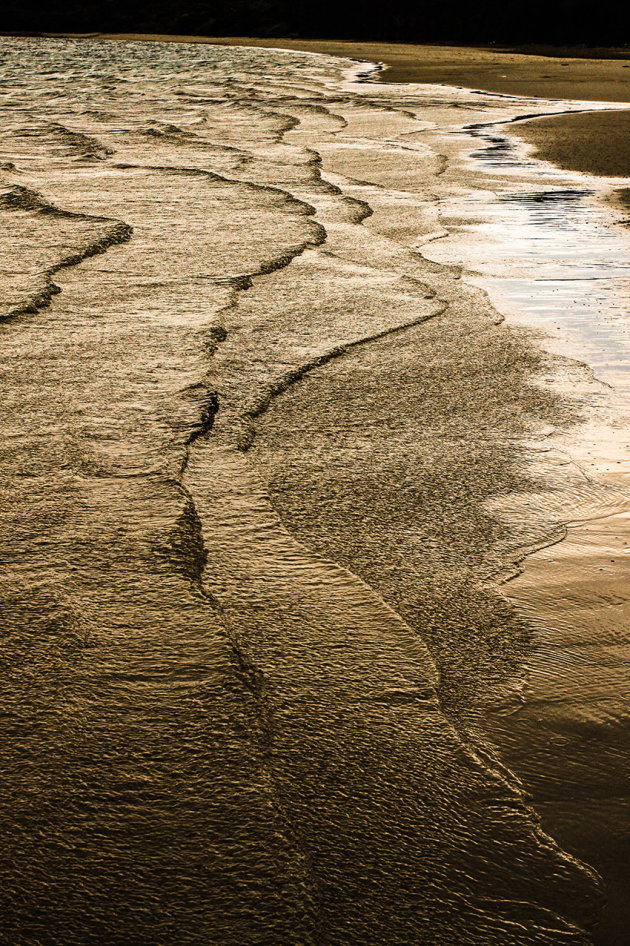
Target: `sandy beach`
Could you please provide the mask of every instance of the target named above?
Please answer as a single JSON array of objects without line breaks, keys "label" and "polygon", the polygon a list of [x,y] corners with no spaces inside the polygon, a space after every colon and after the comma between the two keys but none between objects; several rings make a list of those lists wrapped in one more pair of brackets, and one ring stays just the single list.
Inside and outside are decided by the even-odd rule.
[{"label": "sandy beach", "polygon": [[[549,53],[447,46],[290,39],[281,38],[168,36],[131,34],[93,34],[93,37],[122,41],[178,42],[302,50],[384,64],[377,80],[386,83],[431,83],[485,90],[502,95],[589,102],[630,103],[630,55],[626,49],[589,51],[569,48]],[[513,131],[535,147],[540,157],[570,170],[612,177],[626,177],[630,172],[629,158],[630,112],[603,114],[599,110],[593,113],[560,115],[529,123],[519,122]],[[81,38],[84,34],[65,34]]]},{"label": "sandy beach", "polygon": [[[159,34],[113,34],[99,33],[85,38],[127,41],[175,42],[230,45],[310,51],[338,57],[385,63],[388,67],[379,77],[381,81],[392,83],[436,83],[489,91],[501,94],[549,98],[620,102],[630,101],[630,56],[626,50],[610,50],[611,58],[580,58],[580,50],[566,49],[566,56],[520,53],[511,51],[437,45],[419,45],[399,43],[377,43],[277,38],[235,37],[166,36]],[[86,34],[62,34],[79,38]]]},{"label": "sandy beach", "polygon": [[[627,111],[556,115],[591,103],[630,101],[629,63],[434,47],[120,36],[83,39],[6,39],[0,135],[3,379],[11,420],[1,458],[6,658],[11,674],[2,767],[20,781],[20,799],[8,799],[2,904],[12,935],[75,946],[101,943],[104,928],[120,941],[230,945],[249,943],[517,946],[621,946],[629,921],[627,784],[630,702],[626,687],[628,462],[626,422],[614,384],[597,373],[626,330],[621,318],[589,349],[591,321],[623,310],[625,231],[604,201],[607,176],[625,176]],[[602,255],[623,274],[606,284],[600,311],[588,307],[604,277],[588,270],[599,228],[609,240]],[[579,295],[560,295],[571,282],[585,284],[582,335],[567,319]],[[539,281],[535,274],[558,242],[554,220],[570,248]],[[542,169],[524,153],[518,135],[564,169]],[[370,83],[358,59],[391,65]],[[560,296],[555,320],[543,283]],[[534,111],[548,116],[534,123],[513,122]],[[626,372],[621,346],[611,367]],[[604,126],[606,146],[590,147]]]},{"label": "sandy beach", "polygon": [[516,133],[529,143],[535,146],[537,155],[543,159],[568,169],[602,176],[626,178],[630,176],[630,110],[611,113],[588,112],[578,115],[560,115],[529,122],[519,123],[515,128]]}]

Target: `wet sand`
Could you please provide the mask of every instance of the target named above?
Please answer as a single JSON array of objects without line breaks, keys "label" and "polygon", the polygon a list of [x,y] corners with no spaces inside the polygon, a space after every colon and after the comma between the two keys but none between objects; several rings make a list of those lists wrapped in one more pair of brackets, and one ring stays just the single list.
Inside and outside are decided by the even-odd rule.
[{"label": "wet sand", "polygon": [[630,111],[599,111],[551,116],[515,124],[512,130],[525,141],[535,146],[535,156],[570,170],[610,177],[630,177]]},{"label": "wet sand", "polygon": [[[622,209],[630,214],[630,188],[620,188],[615,191],[614,200]],[[630,225],[630,219],[624,222]]]},{"label": "wet sand", "polygon": [[[256,91],[300,120],[275,129],[284,146],[306,146],[320,161],[282,163],[291,191],[307,197],[323,230],[303,235],[305,251],[289,266],[264,273],[234,306],[223,305],[221,345],[213,354],[211,379],[223,404],[215,428],[195,435],[182,478],[196,514],[194,539],[207,555],[195,574],[208,602],[218,602],[216,624],[225,623],[250,680],[264,768],[263,789],[270,781],[282,803],[275,806],[308,853],[298,864],[324,906],[300,908],[324,920],[329,942],[405,942],[417,935],[419,892],[433,886],[439,870],[417,854],[428,837],[443,858],[445,831],[433,837],[430,826],[462,810],[478,832],[479,814],[467,802],[489,792],[483,783],[469,782],[466,767],[419,738],[435,710],[426,693],[437,686],[440,709],[473,758],[498,783],[500,799],[488,793],[490,810],[510,809],[509,825],[536,822],[517,782],[483,741],[490,705],[517,684],[534,644],[534,627],[484,582],[518,557],[514,549],[550,540],[548,520],[530,509],[507,524],[486,505],[504,494],[539,495],[544,483],[525,468],[524,437],[547,424],[570,428],[580,417],[574,403],[537,385],[537,378],[566,370],[502,324],[482,292],[465,285],[456,270],[432,265],[416,251],[418,238],[436,227],[432,195],[451,186],[447,159],[423,146],[425,129],[401,103],[353,102],[339,98],[306,112],[302,98],[262,87]],[[520,838],[490,819],[469,845],[468,828],[453,830],[453,853],[445,863],[446,888],[461,871],[466,897],[482,892],[497,916],[499,942],[587,942],[575,925],[552,928],[555,910],[586,929],[593,925],[597,903],[591,876],[534,830],[537,857],[513,885],[509,871],[521,862]],[[172,147],[173,125],[154,122],[115,146],[151,157],[160,139]],[[53,315],[70,302],[83,307],[85,273],[101,278],[97,264],[86,264],[74,276],[66,274]],[[177,160],[191,174],[190,163],[208,161],[208,147],[194,151],[189,126],[176,140]],[[462,914],[440,891],[420,914],[437,909],[436,927],[447,939],[450,917]],[[449,941],[491,943],[495,932],[461,925]],[[108,127],[106,115],[81,114],[81,128],[102,135]],[[279,362],[251,393],[250,365],[273,365]],[[74,168],[62,169],[61,196],[76,195]],[[567,807],[552,806],[543,827],[555,833]],[[138,236],[119,252],[133,273]],[[576,798],[572,826],[584,825],[585,799]],[[586,848],[579,829],[566,845],[580,857]],[[121,186],[116,214],[131,214],[127,190]],[[513,741],[522,747],[537,724],[535,704],[528,728]],[[439,682],[425,666],[424,642],[439,671]],[[436,801],[421,821],[414,799]],[[182,539],[165,544],[171,557],[188,549]],[[447,103],[445,123],[454,123],[458,104]],[[191,703],[191,727],[202,728],[196,706]],[[544,811],[545,780],[534,801]],[[468,923],[481,914],[473,898]],[[221,107],[200,97],[192,106]],[[483,101],[477,119],[496,106]],[[542,907],[534,930],[532,903]],[[467,76],[482,66],[473,55]],[[164,174],[165,167],[150,167],[143,174]],[[456,782],[441,790],[444,772]],[[431,81],[449,64],[442,57]],[[178,529],[192,519],[185,508]],[[234,128],[232,110],[222,129]],[[364,905],[381,909],[370,919]],[[170,665],[184,658],[166,653]],[[423,927],[423,942],[436,933]],[[121,646],[121,673],[128,656]]]},{"label": "wet sand", "polygon": [[[183,42],[310,51],[340,57],[383,63],[386,67],[378,76],[378,80],[387,83],[424,83],[450,85],[493,92],[498,94],[602,102],[630,102],[630,64],[627,50],[609,50],[609,58],[595,58],[581,49],[554,50],[550,55],[521,51],[430,45],[403,44],[246,37],[204,37],[130,33],[121,34],[62,34],[76,38],[96,38],[126,41]],[[535,146],[540,157],[566,169],[607,176],[625,176],[630,173],[630,112],[605,114],[599,112],[575,115],[561,115],[514,126],[514,132]],[[606,56],[606,50],[598,50],[602,57]]]},{"label": "wet sand", "polygon": [[[352,58],[386,64],[387,68],[380,76],[381,81],[392,83],[436,83],[485,90],[501,94],[562,99],[569,98],[594,101],[630,101],[630,62],[625,58],[597,59],[575,56],[568,49],[566,58],[470,47],[275,38],[265,39],[254,37],[207,37],[133,33],[117,34],[62,34],[66,36],[107,39],[185,42],[311,51],[344,58]],[[622,51],[610,51],[614,55],[628,55]]]}]

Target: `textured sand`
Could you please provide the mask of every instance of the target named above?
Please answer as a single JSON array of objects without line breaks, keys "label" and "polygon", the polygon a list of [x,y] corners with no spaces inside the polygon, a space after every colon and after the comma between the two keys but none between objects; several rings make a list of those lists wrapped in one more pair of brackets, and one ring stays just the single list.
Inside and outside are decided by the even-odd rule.
[{"label": "textured sand", "polygon": [[[478,584],[479,574],[492,573],[502,557],[492,552],[508,539],[499,520],[489,515],[484,504],[495,495],[537,489],[523,471],[521,444],[526,429],[548,422],[563,426],[577,418],[567,404],[531,383],[535,375],[554,369],[522,339],[499,325],[480,292],[467,289],[452,275],[415,258],[415,272],[448,307],[425,325],[347,353],[288,387],[261,416],[251,457],[268,484],[273,508],[289,532],[315,551],[362,577],[428,644],[441,673],[440,700],[449,718],[462,733],[488,714],[488,697],[518,677],[524,656],[532,647],[531,631],[496,593]],[[621,61],[563,60],[465,49],[246,39],[215,40],[229,44],[279,46],[387,62],[393,67],[382,76],[389,81],[440,82],[519,94],[630,101],[627,65]],[[397,171],[402,188],[409,165],[397,169],[390,154],[383,164],[334,145],[324,154],[323,169],[350,174],[356,166],[377,188]],[[266,325],[273,307],[293,313],[285,303],[287,272],[267,279],[263,293],[250,289],[239,310],[264,312]],[[364,264],[365,247],[352,245],[352,231],[332,220],[327,246],[352,265]],[[372,231],[396,241],[396,225],[380,226],[378,211],[361,230],[362,240]],[[438,190],[438,173],[428,161],[422,185]],[[577,805],[572,824],[583,826],[584,805]],[[310,309],[325,311],[323,304],[315,306],[312,286],[306,295]],[[570,838],[577,854],[585,850],[584,837]],[[392,726],[392,747],[398,744],[402,727]],[[198,482],[217,487],[202,468]],[[402,258],[406,279],[411,271],[409,255]],[[264,611],[265,633],[271,621],[269,608]],[[305,638],[303,622],[296,626],[301,640]],[[374,135],[374,115],[370,115],[369,135]],[[579,888],[575,899],[587,902]]]},{"label": "textured sand", "polygon": [[[380,79],[393,83],[437,83],[482,89],[497,93],[562,99],[569,98],[593,101],[630,102],[630,63],[625,59],[600,59],[535,55],[514,52],[462,47],[407,44],[352,42],[274,38],[170,36],[158,34],[90,34],[90,38],[102,38],[126,40],[171,41],[303,50],[385,63],[388,67]],[[82,34],[63,34],[77,36]]]}]

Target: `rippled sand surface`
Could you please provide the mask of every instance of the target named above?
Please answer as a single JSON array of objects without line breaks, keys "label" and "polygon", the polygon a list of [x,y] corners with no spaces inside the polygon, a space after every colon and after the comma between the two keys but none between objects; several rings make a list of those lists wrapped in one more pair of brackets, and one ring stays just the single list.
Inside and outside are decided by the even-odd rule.
[{"label": "rippled sand surface", "polygon": [[[543,97],[549,99],[588,100],[598,102],[630,102],[630,77],[627,47],[608,49],[580,47],[524,47],[519,49],[403,43],[327,40],[288,38],[176,36],[160,34],[100,34],[89,34],[94,38],[108,39],[203,43],[316,52],[331,56],[384,64],[387,68],[378,79],[388,83],[426,83],[485,90],[504,95]],[[78,38],[86,34],[64,34]]]},{"label": "rippled sand surface", "polygon": [[351,81],[350,63],[301,53],[185,45],[4,39],[0,93],[0,324],[4,421],[1,463],[3,665],[2,936],[7,944],[99,943],[527,944],[588,943],[602,901],[595,872],[555,842],[518,776],[501,762],[488,710],[510,711],[536,642],[534,621],[498,591],[493,579],[557,533],[562,513],[534,497],[569,488],[562,465],[531,463],[531,439],[574,428],[593,404],[566,391],[567,376],[588,387],[587,372],[556,360],[504,325],[484,292],[463,278],[460,263],[428,260],[418,247],[444,235],[440,205],[476,188],[478,171],[462,162],[462,125],[516,117],[523,103],[438,87],[379,87]]}]

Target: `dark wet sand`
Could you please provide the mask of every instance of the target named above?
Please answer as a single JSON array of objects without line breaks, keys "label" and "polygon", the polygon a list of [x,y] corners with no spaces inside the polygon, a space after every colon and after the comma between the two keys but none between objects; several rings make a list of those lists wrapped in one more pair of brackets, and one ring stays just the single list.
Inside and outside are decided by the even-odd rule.
[{"label": "dark wet sand", "polygon": [[343,56],[347,56],[383,62],[389,67],[380,76],[382,81],[394,83],[434,83],[476,88],[503,94],[563,99],[571,98],[601,101],[630,101],[630,69],[627,60],[599,60],[551,57],[464,47],[353,43],[308,42],[294,47]]},{"label": "dark wet sand", "polygon": [[[630,188],[624,188],[616,190],[614,200],[625,211],[630,215]],[[626,221],[630,226],[630,219]]]},{"label": "dark wet sand", "polygon": [[570,170],[611,177],[630,177],[630,111],[612,111],[608,112],[590,112],[552,116],[516,124],[511,130],[524,140],[534,145],[538,157]]}]

